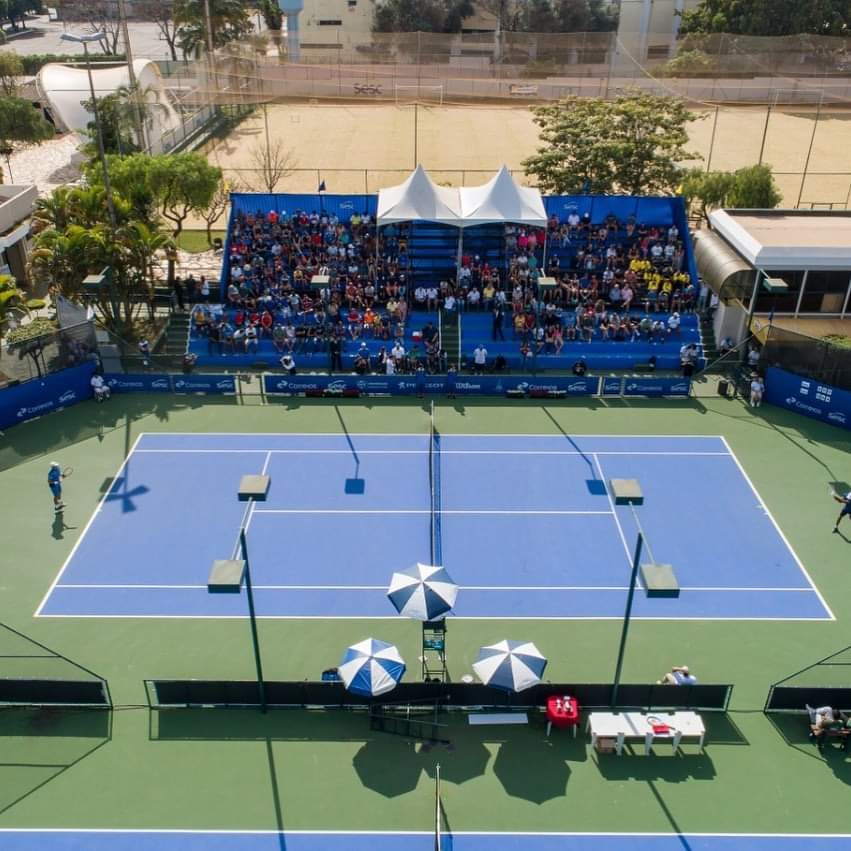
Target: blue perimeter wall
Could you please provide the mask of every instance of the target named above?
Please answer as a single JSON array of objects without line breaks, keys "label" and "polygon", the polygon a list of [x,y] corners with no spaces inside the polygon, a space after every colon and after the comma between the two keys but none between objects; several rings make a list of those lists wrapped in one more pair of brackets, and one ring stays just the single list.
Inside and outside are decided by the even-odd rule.
[{"label": "blue perimeter wall", "polygon": [[[580,216],[590,212],[592,223],[601,224],[611,212],[621,221],[632,217],[639,223],[668,227],[674,223],[683,237],[690,276],[695,283],[699,280],[690,240],[684,199],[680,197],[570,195],[566,196],[544,196],[544,205],[548,216],[555,214],[562,220],[574,208]],[[220,285],[222,298],[226,284],[227,261],[230,255],[230,235],[234,216],[241,212],[250,213],[275,211],[279,214],[291,214],[298,210],[310,212],[324,210],[347,222],[353,212],[377,214],[378,195],[289,194],[235,193],[231,195],[231,210],[225,243]]]},{"label": "blue perimeter wall", "polygon": [[765,401],[788,410],[840,427],[851,428],[851,392],[775,367],[768,367],[765,380]]},{"label": "blue perimeter wall", "polygon": [[[380,376],[304,374],[300,375],[267,374],[262,377],[264,393],[296,395],[316,391],[346,392],[355,391],[366,395],[371,394],[408,396],[421,393],[431,396],[455,393],[459,396],[502,396],[511,390],[529,394],[563,391],[569,396],[602,396],[689,397],[690,381],[681,378],[659,377],[491,376]],[[97,364],[92,362],[0,391],[0,430],[92,398],[90,379]],[[130,374],[106,373],[104,379],[113,392],[230,394],[237,393],[236,376],[220,374],[176,374],[158,373]]]},{"label": "blue perimeter wall", "polygon": [[89,380],[98,365],[94,361],[74,367],[0,391],[0,429],[8,427],[75,404],[93,396]]}]

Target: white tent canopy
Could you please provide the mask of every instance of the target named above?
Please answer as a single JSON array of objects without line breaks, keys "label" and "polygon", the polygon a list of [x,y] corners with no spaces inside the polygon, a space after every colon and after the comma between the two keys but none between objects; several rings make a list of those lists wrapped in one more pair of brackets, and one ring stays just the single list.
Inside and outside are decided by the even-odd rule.
[{"label": "white tent canopy", "polygon": [[490,223],[509,223],[546,226],[547,218],[540,192],[536,189],[518,185],[505,165],[488,183],[476,187],[452,188],[437,186],[419,164],[403,184],[379,190],[377,218],[379,225],[410,221],[427,221],[450,225],[461,228]]},{"label": "white tent canopy", "polygon": [[539,190],[518,185],[505,165],[499,171],[490,181],[481,186],[460,188],[460,195],[462,216],[465,227],[483,224],[508,222],[518,224],[524,224],[544,227],[547,223],[547,216]]},{"label": "white tent canopy", "polygon": [[457,189],[437,186],[419,164],[414,171],[402,184],[379,190],[377,218],[380,225],[411,221],[426,221],[452,225],[458,227],[462,226],[459,194]]}]

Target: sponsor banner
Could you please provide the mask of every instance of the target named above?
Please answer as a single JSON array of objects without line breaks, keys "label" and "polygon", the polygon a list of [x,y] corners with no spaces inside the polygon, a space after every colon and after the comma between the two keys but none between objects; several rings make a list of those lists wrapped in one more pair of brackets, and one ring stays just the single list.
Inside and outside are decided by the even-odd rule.
[{"label": "sponsor banner", "polygon": [[96,366],[95,362],[90,362],[0,391],[0,429],[37,417],[55,410],[73,405],[92,396],[90,380]]},{"label": "sponsor banner", "polygon": [[851,428],[851,392],[771,366],[767,371],[765,381],[765,401],[787,409],[840,427]]},{"label": "sponsor banner", "polygon": [[645,396],[649,397],[678,396],[687,397],[690,392],[691,383],[689,379],[681,378],[660,378],[626,377],[623,381],[622,396]]},{"label": "sponsor banner", "polygon": [[572,396],[595,395],[598,391],[599,379],[595,377],[557,377],[549,378],[513,376],[456,376],[451,383],[446,376],[426,376],[423,380],[413,376],[335,376],[306,374],[293,376],[279,375],[264,375],[264,389],[267,394],[296,394],[314,391],[342,392],[356,390],[365,394],[413,395],[421,392],[431,395],[453,392],[459,395],[503,395],[508,391],[519,391],[526,393],[560,391]]},{"label": "sponsor banner", "polygon": [[601,395],[606,396],[621,396],[623,379],[620,377],[610,377],[604,377],[601,381]]},{"label": "sponsor banner", "polygon": [[110,389],[114,392],[171,392],[172,388],[170,375],[165,374],[105,374],[104,378]]},{"label": "sponsor banner", "polygon": [[189,374],[187,375],[171,375],[171,381],[174,392],[179,393],[231,394],[236,393],[236,376],[209,374]]}]

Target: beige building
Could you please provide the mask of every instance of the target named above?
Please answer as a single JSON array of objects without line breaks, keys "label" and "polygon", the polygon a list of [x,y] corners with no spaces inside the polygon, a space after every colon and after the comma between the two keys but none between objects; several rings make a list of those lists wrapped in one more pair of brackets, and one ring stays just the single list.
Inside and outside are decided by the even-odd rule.
[{"label": "beige building", "polygon": [[0,186],[0,274],[11,274],[21,286],[28,282],[27,263],[27,240],[30,228],[30,219],[38,193],[37,188],[33,185],[28,186],[4,184]]}]

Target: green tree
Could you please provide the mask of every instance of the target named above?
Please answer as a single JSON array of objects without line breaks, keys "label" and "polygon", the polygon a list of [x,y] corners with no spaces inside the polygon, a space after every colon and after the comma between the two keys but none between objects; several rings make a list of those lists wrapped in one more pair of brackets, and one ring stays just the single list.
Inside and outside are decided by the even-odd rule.
[{"label": "green tree", "polygon": [[44,304],[40,300],[28,300],[25,292],[18,287],[15,278],[7,274],[0,274],[0,337],[6,331],[12,319],[28,315],[31,309]]},{"label": "green tree", "polygon": [[282,30],[283,18],[283,13],[275,0],[259,0],[258,8],[263,17],[266,26],[269,30],[278,31]]},{"label": "green tree", "polygon": [[848,0],[756,0],[701,0],[697,7],[683,14],[681,30],[682,34],[695,33],[728,33],[744,35],[767,36],[797,35],[803,33],[829,35],[846,35],[851,14]]},{"label": "green tree", "polygon": [[554,9],[550,0],[528,0],[523,11],[522,20],[523,30],[536,33],[553,33],[558,31],[559,27]]},{"label": "green tree", "polygon": [[690,210],[707,221],[711,210],[725,206],[735,179],[733,173],[716,171],[707,172],[700,169],[691,169],[684,176],[679,191],[685,198]]},{"label": "green tree", "polygon": [[771,166],[766,164],[760,164],[739,169],[734,173],[735,181],[727,197],[727,206],[743,209],[773,209],[779,204],[782,198],[773,176]]},{"label": "green tree", "polygon": [[677,163],[700,158],[685,148],[687,141],[686,124],[696,117],[679,98],[632,92],[611,100],[571,96],[551,105],[532,108],[534,121],[541,128],[540,139],[542,143],[537,152],[523,162],[527,174],[535,177],[542,190],[557,194],[567,194],[585,191],[597,194],[623,193],[636,194],[671,194],[681,181],[681,172]]},{"label": "green tree", "polygon": [[[210,24],[214,49],[233,41],[245,37],[253,31],[249,7],[241,0],[209,0]],[[184,55],[196,53],[207,45],[207,31],[204,0],[174,0],[173,17],[178,27],[178,43]]]},{"label": "green tree", "polygon": [[0,51],[0,94],[7,96],[15,96],[19,88],[19,78],[24,75],[24,69],[22,60],[18,55],[10,51]]},{"label": "green tree", "polygon": [[373,27],[375,32],[434,32],[453,33],[460,32],[463,19],[474,12],[472,0],[387,0],[375,5]]},{"label": "green tree", "polygon": [[35,213],[41,228],[36,235],[30,258],[30,269],[35,280],[53,287],[68,298],[75,299],[81,295],[82,280],[89,274],[109,267],[109,283],[97,296],[98,318],[110,329],[124,336],[131,331],[132,323],[146,305],[150,307],[154,284],[154,266],[157,256],[173,247],[173,239],[158,227],[131,219],[131,205],[117,193],[112,194],[118,219],[115,228],[109,223],[102,186],[57,191],[49,202],[42,203]]},{"label": "green tree", "polygon": [[55,133],[53,126],[46,121],[41,114],[29,101],[13,96],[0,96],[0,153],[8,158],[12,151],[14,143],[37,144],[52,138]]},{"label": "green tree", "polygon": [[209,205],[219,185],[222,175],[221,169],[210,164],[203,155],[189,152],[169,155],[159,155],[150,159],[149,185],[158,205],[161,215],[173,225],[173,234],[176,239],[181,232],[186,218],[192,213],[200,213]]},{"label": "green tree", "polygon": [[[129,154],[139,151],[135,135],[133,107],[122,93],[114,92],[97,99],[99,125],[103,137],[104,149],[106,154]],[[82,148],[88,157],[98,157],[97,135],[99,126],[95,123],[92,99],[90,98],[82,103],[91,115],[91,119],[87,124],[86,130],[89,140]]]},{"label": "green tree", "polygon": [[[209,164],[205,157],[199,153],[186,152],[177,154],[164,154],[153,156],[138,154],[124,157],[112,156],[108,158],[111,186],[128,204],[133,218],[149,225],[156,225],[159,218],[164,218],[171,224],[175,238],[181,233],[186,218],[193,213],[200,213],[210,204],[217,190],[222,174],[220,169]],[[91,161],[86,170],[88,181],[103,186],[102,168],[98,161]]]},{"label": "green tree", "polygon": [[705,172],[699,169],[692,169],[684,175],[679,191],[686,199],[691,210],[707,220],[711,211],[718,208],[729,207],[748,209],[770,209],[776,207],[782,198],[774,180],[771,167],[767,163],[743,168],[731,173],[719,171]]}]

